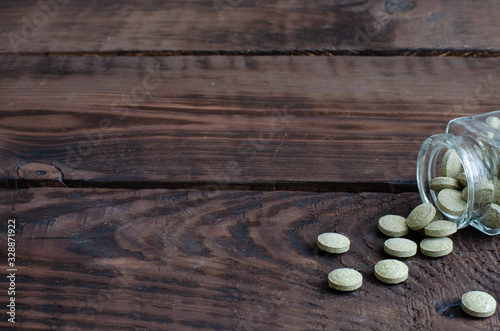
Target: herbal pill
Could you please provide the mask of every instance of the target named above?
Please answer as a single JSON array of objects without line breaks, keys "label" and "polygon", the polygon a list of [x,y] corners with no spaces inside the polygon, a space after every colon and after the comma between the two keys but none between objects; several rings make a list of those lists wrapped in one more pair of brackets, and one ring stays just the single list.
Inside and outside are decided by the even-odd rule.
[{"label": "herbal pill", "polygon": [[494,195],[493,202],[497,204],[500,204],[500,181],[498,178],[494,177],[493,179],[495,191],[494,189]]},{"label": "herbal pill", "polygon": [[491,204],[490,204],[481,221],[482,224],[492,229],[495,229],[500,228],[500,205],[493,203]]},{"label": "herbal pill", "polygon": [[496,129],[500,129],[500,120],[499,118],[494,116],[489,116],[491,117],[486,118],[485,122],[491,126],[492,127]]},{"label": "herbal pill", "polygon": [[468,201],[468,187],[465,187],[462,191],[461,196],[462,194],[462,200],[467,201]]},{"label": "herbal pill", "polygon": [[427,256],[432,257],[441,257],[446,255],[450,253],[453,249],[453,244],[452,240],[447,237],[440,238],[426,238],[421,241],[420,246],[421,253]]},{"label": "herbal pill", "polygon": [[406,218],[396,215],[387,215],[380,218],[378,223],[378,227],[381,232],[386,235],[390,237],[401,237],[409,233],[409,229],[406,223]]},{"label": "herbal pill", "polygon": [[361,287],[363,278],[361,274],[357,271],[353,269],[347,268],[340,268],[333,271],[329,273],[328,278],[329,286],[334,289],[341,291],[352,291],[357,289]]},{"label": "herbal pill", "polygon": [[443,217],[440,211],[438,210],[436,210],[436,214],[432,221],[433,222],[439,220],[443,220]]},{"label": "herbal pill", "polygon": [[436,210],[431,203],[423,203],[412,210],[410,214],[407,219],[407,226],[411,229],[415,231],[422,229],[427,225],[433,221],[437,215]]},{"label": "herbal pill", "polygon": [[417,252],[417,244],[411,240],[402,238],[392,238],[385,241],[384,246],[384,251],[388,254],[393,256],[402,258],[414,256]]},{"label": "herbal pill", "polygon": [[467,204],[462,198],[462,192],[460,191],[449,189],[444,189],[439,192],[436,202],[437,206],[444,212],[450,215],[455,216],[459,216],[465,211]]},{"label": "herbal pill", "polygon": [[487,293],[480,291],[471,291],[464,294],[461,299],[461,306],[464,311],[468,314],[475,317],[488,317],[494,314],[496,307],[496,301],[494,297]]},{"label": "herbal pill", "polygon": [[405,263],[398,260],[392,259],[387,259],[378,262],[375,266],[375,274],[376,278],[385,283],[392,284],[397,284],[402,282],[407,279],[409,270]]},{"label": "herbal pill", "polygon": [[494,197],[494,186],[492,182],[482,182],[484,183],[476,184],[474,187],[474,203],[482,203],[480,204],[488,203],[492,202]]},{"label": "herbal pill", "polygon": [[464,172],[463,172],[458,175],[457,179],[463,186],[467,186],[467,180],[466,176]]},{"label": "herbal pill", "polygon": [[494,138],[495,134],[494,133],[490,131],[482,130],[481,133],[482,134],[487,137],[490,138]]},{"label": "herbal pill", "polygon": [[457,224],[453,222],[442,220],[438,220],[440,221],[434,221],[429,224],[424,228],[425,232],[425,235],[432,237],[446,237],[457,232]]},{"label": "herbal pill", "polygon": [[346,236],[336,233],[324,233],[319,235],[317,240],[317,244],[320,249],[327,252],[332,253],[338,254],[348,252],[350,245],[350,240]]},{"label": "herbal pill", "polygon": [[435,177],[429,181],[429,188],[434,191],[437,192],[441,191],[443,189],[458,189],[462,188],[460,182],[456,179],[448,177]]},{"label": "herbal pill", "polygon": [[447,151],[443,157],[441,170],[442,176],[447,177],[456,178],[463,172],[463,168],[461,163],[460,158],[456,152],[451,149]]}]

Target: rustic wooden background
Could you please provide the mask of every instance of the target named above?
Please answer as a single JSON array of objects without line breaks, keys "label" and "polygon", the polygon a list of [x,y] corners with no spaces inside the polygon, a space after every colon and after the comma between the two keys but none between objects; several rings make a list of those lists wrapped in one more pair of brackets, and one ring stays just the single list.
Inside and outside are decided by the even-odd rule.
[{"label": "rustic wooden background", "polygon": [[[17,219],[16,315],[19,329],[64,330],[431,330],[500,330],[499,313],[487,319],[470,318],[460,311],[459,298],[468,290],[482,290],[500,298],[499,240],[466,228],[453,236],[456,250],[445,258],[433,259],[417,256],[406,260],[411,272],[407,282],[392,287],[378,282],[372,273],[375,262],[387,257],[382,248],[385,237],[376,230],[377,218],[389,213],[406,216],[419,202],[415,178],[416,155],[425,137],[442,132],[451,118],[500,109],[500,5],[495,1],[347,1],[258,1],[254,0],[142,1],[0,1],[0,276],[0,303],[7,304],[7,219]],[[339,293],[328,289],[327,273],[336,267],[354,267],[364,275],[364,287],[352,293]],[[347,234],[352,242],[351,251],[338,257],[319,252],[315,244],[317,235],[330,230]],[[0,328],[13,328],[2,312]]]}]

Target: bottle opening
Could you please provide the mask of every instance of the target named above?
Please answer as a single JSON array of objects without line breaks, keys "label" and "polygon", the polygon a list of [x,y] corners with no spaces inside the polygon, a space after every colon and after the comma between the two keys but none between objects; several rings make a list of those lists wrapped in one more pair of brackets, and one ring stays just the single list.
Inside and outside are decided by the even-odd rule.
[{"label": "bottle opening", "polygon": [[474,214],[474,184],[472,170],[467,160],[469,157],[467,153],[457,141],[457,137],[446,134],[442,134],[433,136],[426,140],[422,146],[418,157],[417,166],[417,181],[422,201],[431,203],[438,209],[445,219],[455,222],[458,228],[462,228],[471,223],[471,215]]},{"label": "bottle opening", "polygon": [[468,136],[457,136],[449,134],[440,134],[432,136],[425,141],[419,153],[417,164],[417,182],[422,201],[432,203],[440,211],[444,218],[456,223],[458,228],[462,228],[470,224],[484,232],[491,235],[500,233],[500,228],[491,228],[487,225],[493,223],[484,219],[493,204],[495,196],[495,181],[485,159],[485,150],[478,141]]}]

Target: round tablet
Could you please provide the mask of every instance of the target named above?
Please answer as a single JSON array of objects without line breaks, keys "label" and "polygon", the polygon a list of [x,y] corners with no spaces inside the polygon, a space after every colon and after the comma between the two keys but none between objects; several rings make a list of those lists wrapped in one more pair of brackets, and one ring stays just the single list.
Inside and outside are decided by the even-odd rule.
[{"label": "round tablet", "polygon": [[425,235],[432,237],[446,237],[457,232],[457,224],[453,222],[442,220],[438,220],[440,221],[436,221],[432,222],[425,227]]},{"label": "round tablet", "polygon": [[411,240],[403,238],[392,238],[385,241],[384,246],[384,251],[389,254],[393,256],[402,258],[414,256],[417,252],[417,244]]},{"label": "round tablet", "polygon": [[443,189],[458,189],[462,188],[460,182],[456,179],[449,177],[434,177],[436,178],[432,178],[429,182],[429,186],[430,190],[437,192],[441,191]]},{"label": "round tablet", "polygon": [[435,219],[437,213],[435,207],[430,203],[423,203],[414,208],[410,214],[407,219],[407,226],[411,229],[415,231],[421,230]]},{"label": "round tablet", "polygon": [[319,235],[317,240],[317,244],[320,249],[327,252],[332,253],[338,254],[348,252],[350,245],[350,240],[346,236],[336,233],[324,233]]},{"label": "round tablet", "polygon": [[482,224],[492,229],[500,228],[500,205],[493,203],[491,204],[490,204],[481,221]]},{"label": "round tablet", "polygon": [[334,289],[341,291],[352,291],[357,289],[361,287],[363,278],[361,274],[357,271],[353,269],[347,268],[340,268],[333,271],[329,273],[328,278],[329,286]]},{"label": "round tablet", "polygon": [[463,172],[461,173],[460,173],[458,177],[457,176],[457,180],[464,186],[467,186],[467,178],[464,172]]},{"label": "round tablet", "polygon": [[500,129],[500,119],[498,117],[492,116],[490,116],[486,118],[485,122],[488,124],[492,127],[496,129]]},{"label": "round tablet", "polygon": [[477,184],[477,185],[474,186],[474,203],[483,204],[489,203],[493,202],[495,190],[493,183],[494,182],[488,181]]},{"label": "round tablet", "polygon": [[398,260],[392,259],[387,259],[378,262],[375,266],[375,274],[376,278],[385,283],[391,284],[395,284],[400,283],[407,279],[409,270],[405,263]]},{"label": "round tablet", "polygon": [[499,179],[496,177],[494,177],[493,180],[495,189],[494,194],[493,202],[497,204],[499,204],[500,202],[500,179]]},{"label": "round tablet", "polygon": [[464,311],[468,314],[475,317],[488,317],[494,314],[496,307],[496,301],[494,297],[487,293],[480,291],[472,291],[465,293],[462,297],[461,302],[461,306]]},{"label": "round tablet", "polygon": [[442,169],[441,167],[442,176],[445,177],[458,178],[459,174],[463,172],[463,168],[461,163],[460,158],[454,150],[450,149],[444,154],[442,161]]},{"label": "round tablet", "polygon": [[426,238],[421,241],[420,245],[420,249],[423,254],[430,257],[441,257],[446,255],[450,253],[453,249],[453,243],[451,239],[447,237],[441,238]]},{"label": "round tablet", "polygon": [[378,227],[381,232],[386,235],[390,237],[401,237],[409,233],[409,229],[406,223],[406,218],[396,215],[387,215],[380,218],[378,223]]},{"label": "round tablet", "polygon": [[462,191],[462,198],[464,201],[468,201],[468,187],[466,186]]},{"label": "round tablet", "polygon": [[436,202],[437,205],[441,210],[450,215],[456,216],[460,216],[465,210],[468,203],[462,199],[462,192],[457,190],[449,189],[444,189],[439,192]]}]

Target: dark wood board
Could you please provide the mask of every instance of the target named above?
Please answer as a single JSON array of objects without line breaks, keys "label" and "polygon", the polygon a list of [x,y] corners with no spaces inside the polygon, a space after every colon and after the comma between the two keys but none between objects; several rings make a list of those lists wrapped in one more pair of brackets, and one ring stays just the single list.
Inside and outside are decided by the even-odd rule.
[{"label": "dark wood board", "polygon": [[500,41],[498,37],[500,9],[495,0],[476,1],[468,0],[459,2],[442,0],[408,1],[357,1],[353,0],[291,1],[222,0],[196,1],[157,1],[123,0],[110,2],[74,0],[51,0],[35,2],[25,0],[21,1],[1,1],[0,6],[0,53],[84,52],[205,51],[237,51],[316,50],[391,50],[428,48],[437,49],[500,50]]},{"label": "dark wood board", "polygon": [[[419,201],[417,193],[390,194],[382,193],[312,193],[283,191],[267,192],[252,191],[132,190],[34,188],[27,190],[4,190],[0,192],[2,216],[0,233],[1,251],[0,285],[5,289],[6,225],[8,218],[15,218],[18,232],[16,236],[16,298],[19,325],[26,329],[70,329],[111,330],[124,328],[183,330],[195,329],[242,330],[286,329],[291,330],[343,329],[384,330],[497,330],[500,326],[498,312],[488,320],[465,317],[457,305],[462,294],[470,290],[483,290],[499,298],[500,268],[498,264],[499,241],[471,229],[465,229],[453,236],[455,250],[447,257],[432,259],[419,255],[405,260],[410,269],[410,278],[400,285],[386,285],[376,280],[372,271],[376,262],[388,257],[383,251],[384,236],[377,230],[377,218],[389,213],[406,216]],[[327,274],[338,267],[353,267],[363,274],[364,286],[353,293],[339,293],[328,288]],[[351,251],[336,256],[323,253],[316,248],[316,236],[329,230],[345,234],[351,239]],[[6,302],[6,291],[0,291],[0,302]],[[1,327],[10,325],[2,320]]]},{"label": "dark wood board", "polygon": [[[500,46],[500,8],[496,1],[397,0],[271,1],[240,0],[154,1],[120,0],[111,2],[74,0],[0,1],[0,215],[0,304],[9,301],[7,220],[16,219],[16,329],[37,330],[333,330],[500,330],[499,312],[486,319],[470,318],[459,307],[462,293],[480,289],[500,298],[500,241],[467,227],[453,236],[455,250],[445,258],[431,259],[420,255],[404,260],[410,268],[410,279],[399,285],[383,285],[373,274],[374,263],[389,256],[382,251],[385,238],[377,229],[378,218],[389,213],[406,216],[420,202],[415,183],[416,157],[421,144],[429,135],[443,132],[449,119],[500,109]],[[351,293],[340,293],[328,288],[327,273],[342,266],[358,269],[364,277],[363,287]],[[322,252],[316,246],[317,235],[329,230],[345,234],[351,239],[351,251],[336,256]],[[0,321],[1,330],[15,329],[3,317]]]},{"label": "dark wood board", "polygon": [[18,57],[2,56],[0,60],[0,166],[3,187],[21,187],[20,178],[29,180],[46,179],[47,168],[50,176],[60,171],[60,176],[69,186],[126,187],[173,187],[177,184],[211,184],[274,185],[284,184],[323,185],[328,190],[351,190],[357,185],[383,184],[377,190],[389,190],[388,184],[414,184],[416,157],[422,142],[431,134],[442,133],[449,119],[498,109],[500,104],[499,59],[387,57],[232,57],[228,56],[198,57]]}]

